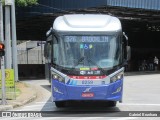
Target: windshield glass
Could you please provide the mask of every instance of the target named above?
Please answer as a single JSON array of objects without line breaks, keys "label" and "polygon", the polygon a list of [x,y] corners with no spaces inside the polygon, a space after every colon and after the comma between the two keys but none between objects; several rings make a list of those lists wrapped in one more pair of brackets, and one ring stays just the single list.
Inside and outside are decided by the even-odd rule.
[{"label": "windshield glass", "polygon": [[104,35],[98,36],[84,36],[76,35],[74,36],[62,36],[58,43],[53,45],[53,52],[54,64],[67,68],[81,68],[83,67],[88,68],[92,68],[97,67],[105,69],[109,69],[120,64],[122,60],[122,53],[120,41],[118,36],[102,36]]}]

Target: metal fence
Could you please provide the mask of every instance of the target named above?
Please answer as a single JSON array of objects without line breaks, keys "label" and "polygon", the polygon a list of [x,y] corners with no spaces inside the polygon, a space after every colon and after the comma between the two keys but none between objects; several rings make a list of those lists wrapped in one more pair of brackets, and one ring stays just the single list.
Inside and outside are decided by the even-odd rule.
[{"label": "metal fence", "polygon": [[107,5],[114,6],[127,7],[134,8],[138,8],[152,10],[160,10],[160,0],[107,0]]}]

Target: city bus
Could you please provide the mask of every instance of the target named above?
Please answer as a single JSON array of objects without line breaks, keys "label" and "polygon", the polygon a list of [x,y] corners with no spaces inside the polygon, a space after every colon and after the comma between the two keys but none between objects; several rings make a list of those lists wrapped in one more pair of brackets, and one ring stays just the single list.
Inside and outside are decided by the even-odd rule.
[{"label": "city bus", "polygon": [[[68,101],[106,101],[109,106],[116,106],[117,101],[122,102],[123,87],[124,67],[124,63],[129,59],[130,53],[130,46],[124,43],[128,40],[127,35],[123,34],[120,20],[117,18],[112,16],[99,14],[70,14],[66,15],[60,16],[54,20],[53,25],[50,29],[46,34],[47,37],[46,42],[44,49],[45,63],[45,69],[46,79],[50,80],[51,86],[52,101],[55,102],[56,107],[65,107]],[[123,39],[126,38],[126,40]]]}]

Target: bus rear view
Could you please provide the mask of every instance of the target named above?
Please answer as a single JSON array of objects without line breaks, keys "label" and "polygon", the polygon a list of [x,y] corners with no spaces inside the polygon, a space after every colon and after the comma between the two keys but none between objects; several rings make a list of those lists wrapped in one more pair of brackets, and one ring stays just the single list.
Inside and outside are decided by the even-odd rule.
[{"label": "bus rear view", "polygon": [[74,14],[72,15],[67,15],[61,16],[55,19],[53,26],[47,33],[47,39],[45,47],[45,54],[46,62],[45,67],[47,80],[48,78],[51,83],[52,99],[55,103],[57,107],[64,107],[67,101],[108,101],[110,106],[115,106],[117,101],[122,101],[123,85],[123,79],[124,69],[123,65],[124,61],[124,50],[122,29],[121,24],[118,18],[107,15],[81,14]]}]

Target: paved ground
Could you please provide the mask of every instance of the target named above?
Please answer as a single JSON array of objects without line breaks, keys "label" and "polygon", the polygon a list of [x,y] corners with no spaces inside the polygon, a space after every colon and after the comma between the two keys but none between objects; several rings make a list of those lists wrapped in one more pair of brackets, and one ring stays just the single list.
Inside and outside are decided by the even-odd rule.
[{"label": "paved ground", "polygon": [[[137,111],[141,112],[142,111],[152,111],[150,112],[156,111],[160,111],[160,86],[159,88],[160,82],[160,74],[144,74],[146,75],[140,74],[135,74],[129,75],[125,76],[124,83],[124,90],[123,103],[119,103],[118,102],[117,107],[112,108],[102,107],[104,106],[97,107],[95,103],[95,107],[92,103],[92,107],[87,107],[79,105],[78,107],[72,107],[60,109],[56,108],[54,104],[54,103],[51,102],[50,94],[51,96],[50,86],[47,80],[38,80],[22,81],[31,85],[35,86],[36,90],[38,93],[37,95],[38,99],[37,99],[33,102],[24,106],[14,109],[14,111],[51,111],[54,115],[58,117],[62,116],[69,117],[64,119],[75,119],[72,117],[77,117],[81,116],[82,117],[77,119],[85,119],[83,120],[98,119],[103,119],[107,117],[108,119],[113,120],[111,119],[122,120],[128,120],[139,119],[150,120],[157,119],[157,120],[160,118],[155,118],[149,117],[151,118],[130,117],[125,118],[118,117],[120,112],[123,111],[128,111],[132,113],[132,112]],[[51,119],[61,119],[55,117]],[[52,118],[44,118],[49,120]],[[88,117],[86,118],[81,118],[83,117]],[[113,117],[108,117],[108,116],[112,116]],[[115,118],[116,115],[118,118]],[[102,117],[100,118],[96,118],[98,117]]]}]

